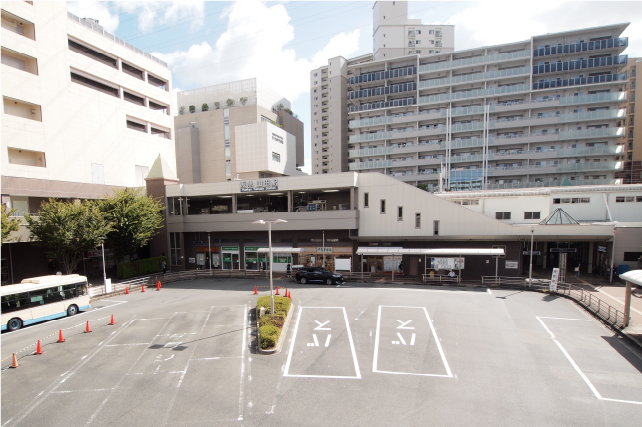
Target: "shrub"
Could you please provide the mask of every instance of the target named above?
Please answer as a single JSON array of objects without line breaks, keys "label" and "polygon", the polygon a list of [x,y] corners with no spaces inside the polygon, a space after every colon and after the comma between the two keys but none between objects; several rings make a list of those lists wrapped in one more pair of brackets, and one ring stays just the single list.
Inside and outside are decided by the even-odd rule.
[{"label": "shrub", "polygon": [[119,279],[123,279],[155,273],[162,271],[162,261],[168,262],[167,256],[162,256],[160,257],[156,257],[133,261],[133,262],[118,264],[117,273]]},{"label": "shrub", "polygon": [[260,348],[265,349],[270,348],[276,346],[280,334],[280,330],[278,327],[271,325],[266,325],[259,328],[260,338]]},{"label": "shrub", "polygon": [[185,107],[183,106],[182,105],[179,109],[179,115],[184,115],[185,113]]},{"label": "shrub", "polygon": [[229,108],[230,107],[234,106],[235,102],[233,99],[229,98],[228,98],[226,102],[226,104]]},{"label": "shrub", "polygon": [[189,112],[191,113],[195,113],[195,107],[194,105],[190,105],[189,108]]},{"label": "shrub", "polygon": [[201,109],[204,112],[209,110],[208,104],[207,103],[203,103]]},{"label": "shrub", "polygon": [[259,318],[259,325],[260,327],[268,325],[272,325],[277,327],[281,329],[282,328],[286,318],[286,314],[282,312],[278,312],[273,316],[267,315]]},{"label": "shrub", "polygon": [[214,102],[214,105],[215,109],[219,109],[220,107],[220,102],[216,101],[218,102]]},{"label": "shrub", "polygon": [[[291,301],[289,298],[281,296],[274,296],[274,305],[275,313],[283,312],[286,316],[289,311],[291,305]],[[257,299],[257,313],[259,313],[261,307],[265,307],[266,314],[270,314],[270,296],[264,296]]]}]

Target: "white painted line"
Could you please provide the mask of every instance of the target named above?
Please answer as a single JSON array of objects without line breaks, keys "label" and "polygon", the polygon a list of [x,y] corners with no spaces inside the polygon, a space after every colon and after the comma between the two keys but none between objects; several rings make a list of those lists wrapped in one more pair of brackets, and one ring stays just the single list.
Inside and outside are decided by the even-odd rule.
[{"label": "white painted line", "polygon": [[401,345],[406,345],[406,342],[402,336],[398,331],[397,333],[398,338],[399,336],[400,342],[403,344]]},{"label": "white painted line", "polygon": [[319,345],[318,340],[316,334],[313,334],[314,344],[314,345],[318,347]]},{"label": "white painted line", "polygon": [[103,389],[89,389],[77,390],[59,391],[55,391],[51,393],[53,394],[71,393],[80,392],[94,392],[105,391],[109,391],[112,389],[110,388],[107,388]]},{"label": "white painted line", "polygon": [[328,334],[325,344],[325,347],[328,347],[330,342],[331,336],[331,334]]},{"label": "white painted line", "polygon": [[[576,371],[584,381],[596,397],[598,400],[611,401],[616,402],[633,404],[642,405],[642,402],[638,401],[631,401],[614,399],[606,398],[602,397],[601,395],[592,383],[588,378],[581,370],[558,340],[556,340],[554,335],[544,323],[541,319],[547,317],[536,317],[543,326],[550,335],[552,339],[559,348]],[[580,319],[555,319],[557,320],[578,320]],[[556,318],[547,318],[550,319],[554,319]]]},{"label": "white painted line", "polygon": [[565,318],[547,317],[537,317],[540,319],[544,319],[559,320],[576,321],[588,321],[585,319],[577,319]]},{"label": "white painted line", "polygon": [[319,325],[312,330],[331,330],[331,328],[322,328],[322,326],[323,326],[330,322],[329,320],[322,323],[316,320],[314,321]]},{"label": "white painted line", "polygon": [[413,333],[411,339],[410,345],[413,346],[415,343],[416,335],[417,334]]},{"label": "white painted line", "polygon": [[380,331],[381,310],[382,306],[380,305],[378,309],[378,315],[376,331],[375,340],[375,346],[373,360],[373,366],[372,371],[377,373],[378,354]]},{"label": "white painted line", "polygon": [[359,320],[359,319],[363,313],[367,310],[367,307],[363,309],[357,317],[356,319],[355,317],[355,320]]},{"label": "white painted line", "polygon": [[[245,364],[246,338],[248,336],[244,333],[243,333],[242,347],[242,351],[241,355],[242,359],[240,377],[240,382],[239,405],[239,415],[238,419],[239,421],[243,420],[243,413],[244,407],[243,403],[244,393],[244,386]],[[243,314],[244,318],[244,329],[248,328],[247,327],[247,305],[245,305]]]},{"label": "white painted line", "polygon": [[453,291],[433,289],[415,289],[393,288],[372,288],[370,289],[383,290],[393,290],[399,292],[399,291],[418,292],[428,292],[439,293],[456,294],[487,295],[487,292],[471,291],[453,290]]},{"label": "white painted line", "polygon": [[131,343],[113,344],[103,346],[105,347],[110,347],[122,346],[126,346],[145,345],[151,345],[151,341],[150,343]]}]

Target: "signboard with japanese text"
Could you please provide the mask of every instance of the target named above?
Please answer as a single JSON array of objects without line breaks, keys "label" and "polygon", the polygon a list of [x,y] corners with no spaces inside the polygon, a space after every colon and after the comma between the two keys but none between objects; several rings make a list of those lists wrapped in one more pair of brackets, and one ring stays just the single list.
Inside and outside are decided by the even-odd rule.
[{"label": "signboard with japanese text", "polygon": [[431,268],[437,270],[455,270],[464,269],[465,265],[465,258],[431,258]]},{"label": "signboard with japanese text", "polygon": [[550,286],[549,290],[552,292],[557,292],[557,288],[559,277],[560,269],[558,268],[553,268],[552,277],[551,276]]},{"label": "signboard with japanese text", "polygon": [[267,179],[250,180],[244,181],[240,181],[240,192],[264,191],[273,190],[278,190],[278,179],[272,178],[265,178]]}]

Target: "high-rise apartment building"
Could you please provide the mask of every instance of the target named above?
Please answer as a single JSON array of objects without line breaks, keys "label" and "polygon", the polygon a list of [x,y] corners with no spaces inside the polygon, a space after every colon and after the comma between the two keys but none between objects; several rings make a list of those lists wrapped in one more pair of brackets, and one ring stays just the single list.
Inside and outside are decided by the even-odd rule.
[{"label": "high-rise apartment building", "polygon": [[[625,146],[623,170],[617,173],[616,177],[621,179],[623,184],[633,184],[642,183],[642,132],[635,133],[635,118],[636,112],[635,107],[636,77],[639,72],[642,72],[642,58],[629,58],[628,63],[623,70],[629,77],[629,82],[624,86],[627,93],[626,102],[620,106],[626,110],[626,116],[623,122],[624,131],[621,143]],[[640,115],[638,115],[638,122],[640,122]]]},{"label": "high-rise apartment building", "polygon": [[[2,1],[1,51],[2,91],[4,109],[2,119],[2,203],[17,210],[16,215],[26,212],[37,213],[41,203],[49,198],[68,199],[99,198],[117,188],[145,186],[147,172],[159,154],[175,168],[175,151],[173,139],[173,120],[170,115],[171,93],[171,72],[164,62],[140,50],[107,32],[95,20],[80,18],[67,12],[65,2]],[[26,269],[31,276],[48,272],[36,270],[40,260],[47,265],[42,248],[34,248],[27,242],[28,232],[23,229],[19,234],[21,242],[11,244],[11,250],[2,251],[2,281],[8,278],[9,253],[13,254],[15,269]]]},{"label": "high-rise apartment building", "polygon": [[291,103],[259,80],[254,78],[185,91],[176,94],[180,113],[175,119],[178,178],[183,183],[212,183],[237,179],[249,180],[303,174],[298,168],[304,165],[303,152],[304,148],[303,125],[291,110]]},{"label": "high-rise apartment building", "polygon": [[373,54],[367,54],[347,60],[340,56],[329,59],[327,64],[311,71],[310,75],[311,101],[311,144],[312,174],[335,173],[348,170],[348,126],[347,122],[348,104],[348,79],[351,72],[348,68],[361,64],[410,55],[431,55],[437,53],[448,53],[454,51],[454,25],[422,25],[420,19],[409,20],[407,2],[403,1],[375,2],[373,9]]},{"label": "high-rise apartment building", "polygon": [[524,41],[424,57],[415,55],[348,66],[349,170],[381,172],[407,182],[437,190],[441,175],[446,188],[457,190],[621,183],[615,174],[622,169],[624,147],[621,142],[625,112],[620,106],[626,98],[625,86],[629,75],[623,71],[628,57],[623,54],[629,39],[619,37],[628,24],[621,24],[536,36]]},{"label": "high-rise apartment building", "polygon": [[454,36],[454,25],[422,25],[421,19],[408,19],[408,1],[376,1],[373,7],[373,56],[375,61],[416,54],[421,56],[427,55],[453,52],[455,47]]}]

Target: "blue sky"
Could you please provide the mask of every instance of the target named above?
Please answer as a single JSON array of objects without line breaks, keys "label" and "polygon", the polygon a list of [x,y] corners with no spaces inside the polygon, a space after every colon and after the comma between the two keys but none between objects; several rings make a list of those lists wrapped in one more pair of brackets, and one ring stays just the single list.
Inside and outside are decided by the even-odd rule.
[{"label": "blue sky", "polygon": [[[347,58],[372,52],[372,1],[312,1],[262,2],[258,0],[226,1],[179,1],[164,2],[146,1],[107,2],[87,1],[67,2],[69,11],[79,16],[98,19],[105,29],[131,44],[168,62],[172,71],[174,92],[253,77],[257,77],[292,101],[292,108],[306,126],[306,171],[310,171],[310,125],[309,71],[327,62],[328,58],[339,55]],[[529,39],[533,35],[625,22],[632,23],[623,35],[629,37],[629,47],[626,52],[631,57],[642,57],[642,2],[570,2],[554,1],[522,2],[513,0],[480,2],[454,1],[409,1],[409,18],[422,19],[423,23],[455,24],[455,50]]]}]

